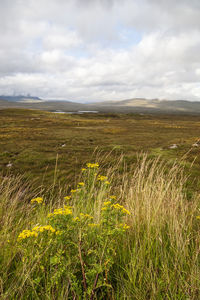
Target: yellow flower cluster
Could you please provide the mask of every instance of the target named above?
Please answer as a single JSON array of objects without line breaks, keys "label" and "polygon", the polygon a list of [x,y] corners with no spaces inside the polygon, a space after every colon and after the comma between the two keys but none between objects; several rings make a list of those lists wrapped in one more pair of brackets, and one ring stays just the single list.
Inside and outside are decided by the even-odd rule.
[{"label": "yellow flower cluster", "polygon": [[109,207],[119,210],[124,214],[126,214],[130,215],[130,212],[125,208],[121,205],[117,203],[118,204],[112,204],[111,201],[107,201],[103,203],[103,206],[101,210],[103,211],[107,211],[105,210],[109,209]]},{"label": "yellow flower cluster", "polygon": [[48,216],[49,218],[53,217],[57,215],[72,215],[72,211],[70,206],[65,206],[64,204],[64,208],[62,208],[54,209],[53,213],[49,213]]},{"label": "yellow flower cluster", "polygon": [[98,175],[97,180],[99,181],[103,181],[107,180],[107,176]]},{"label": "yellow flower cluster", "polygon": [[120,224],[120,227],[122,227],[124,231],[130,228],[131,227],[126,224]]},{"label": "yellow flower cluster", "polygon": [[111,201],[107,201],[102,204],[105,206],[111,205]]},{"label": "yellow flower cluster", "polygon": [[99,181],[103,181],[104,183],[109,185],[111,183],[107,180],[107,176],[98,175],[97,180]]},{"label": "yellow flower cluster", "polygon": [[116,200],[116,196],[112,195],[109,197],[109,198],[113,200]]},{"label": "yellow flower cluster", "polygon": [[18,241],[25,239],[29,237],[37,237],[38,235],[38,233],[34,231],[28,230],[23,230],[18,236]]},{"label": "yellow flower cluster", "polygon": [[72,194],[77,192],[77,190],[75,189],[73,189],[70,191]]},{"label": "yellow flower cluster", "polygon": [[64,199],[67,200],[67,201],[71,199],[71,196],[65,196]]},{"label": "yellow flower cluster", "polygon": [[92,215],[80,213],[80,216],[85,218],[92,219],[94,218],[91,216]]},{"label": "yellow flower cluster", "polygon": [[48,231],[54,233],[55,231],[55,229],[50,225],[46,225],[44,226],[36,226],[31,230],[24,230],[20,233],[18,237],[18,241],[20,241],[29,237],[38,237],[38,233],[41,232]]},{"label": "yellow flower cluster", "polygon": [[85,185],[84,182],[80,182],[79,181],[78,186],[84,186]]},{"label": "yellow flower cluster", "polygon": [[60,230],[56,231],[56,235],[60,235],[64,232],[62,231],[58,231]]},{"label": "yellow flower cluster", "polygon": [[36,226],[33,228],[32,229],[33,232],[40,232],[49,231],[53,233],[55,232],[55,229],[50,225],[46,225],[44,226]]},{"label": "yellow flower cluster", "polygon": [[102,211],[106,211],[110,206],[112,204],[111,201],[106,201],[103,203],[103,207],[101,209]]},{"label": "yellow flower cluster", "polygon": [[114,204],[110,207],[112,207],[118,210],[121,210],[122,213],[130,215],[130,212],[121,205],[117,203],[118,204]]},{"label": "yellow flower cluster", "polygon": [[87,163],[87,167],[90,168],[98,168],[99,166],[99,164],[97,163]]},{"label": "yellow flower cluster", "polygon": [[43,202],[43,198],[42,197],[38,197],[33,199],[32,198],[31,203],[37,202],[39,204]]}]

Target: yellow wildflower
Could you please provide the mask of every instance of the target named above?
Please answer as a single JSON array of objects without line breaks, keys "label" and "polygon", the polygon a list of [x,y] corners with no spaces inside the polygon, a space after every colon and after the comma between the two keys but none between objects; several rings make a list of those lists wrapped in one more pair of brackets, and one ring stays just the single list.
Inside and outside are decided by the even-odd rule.
[{"label": "yellow wildflower", "polygon": [[72,189],[71,192],[72,194],[78,191],[76,189]]},{"label": "yellow wildflower", "polygon": [[200,216],[195,217],[198,219],[200,219]]},{"label": "yellow wildflower", "polygon": [[87,167],[90,168],[98,168],[99,166],[99,164],[97,163],[87,163]]},{"label": "yellow wildflower", "polygon": [[85,185],[84,182],[79,182],[78,185],[80,186],[84,186]]},{"label": "yellow wildflower", "polygon": [[105,184],[109,185],[111,183],[109,181],[105,181]]},{"label": "yellow wildflower", "polygon": [[98,175],[97,180],[99,181],[103,181],[107,180],[107,176]]},{"label": "yellow wildflower", "polygon": [[51,231],[52,233],[56,231],[55,230],[51,225],[46,225],[42,226],[36,226],[31,230],[34,232],[44,232],[46,230],[47,231]]},{"label": "yellow wildflower", "polygon": [[60,230],[56,231],[56,235],[61,235],[62,233],[62,231],[58,231]]},{"label": "yellow wildflower", "polygon": [[108,207],[102,207],[101,210],[104,211],[108,209]]},{"label": "yellow wildflower", "polygon": [[18,241],[25,239],[29,237],[37,237],[38,235],[38,233],[34,231],[28,230],[23,230],[18,236]]},{"label": "yellow wildflower", "polygon": [[65,196],[64,199],[66,200],[70,200],[71,198],[71,196]]},{"label": "yellow wildflower", "polygon": [[122,213],[130,215],[130,212],[121,205],[117,203],[118,204],[114,204],[110,207],[112,207],[116,209],[121,211]]},{"label": "yellow wildflower", "polygon": [[82,168],[83,173],[85,170],[86,172],[86,168]]},{"label": "yellow wildflower", "polygon": [[126,230],[130,228],[131,227],[126,224],[124,224],[123,227],[124,230]]},{"label": "yellow wildflower", "polygon": [[38,231],[38,230],[40,227],[41,226],[36,226],[32,228],[32,231]]},{"label": "yellow wildflower", "polygon": [[92,215],[80,213],[80,216],[85,218],[92,219],[94,218],[91,216]]},{"label": "yellow wildflower", "polygon": [[116,200],[116,196],[112,195],[109,197],[109,198],[113,200]]},{"label": "yellow wildflower", "polygon": [[111,204],[111,201],[107,201],[102,204],[105,206],[107,206]]},{"label": "yellow wildflower", "polygon": [[37,202],[39,204],[43,202],[43,198],[42,197],[38,197],[33,199],[32,198],[31,203]]},{"label": "yellow wildflower", "polygon": [[49,213],[48,216],[49,218],[54,217],[57,215],[72,215],[72,211],[70,206],[64,206],[64,208],[62,208],[54,209],[53,213]]}]

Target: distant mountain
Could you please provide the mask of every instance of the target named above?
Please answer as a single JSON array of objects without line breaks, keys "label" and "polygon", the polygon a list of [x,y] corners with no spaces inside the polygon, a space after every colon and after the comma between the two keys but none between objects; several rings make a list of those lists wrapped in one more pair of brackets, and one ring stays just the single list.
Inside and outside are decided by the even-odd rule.
[{"label": "distant mountain", "polygon": [[176,100],[173,101],[154,99],[136,98],[118,101],[109,101],[90,103],[86,104],[68,101],[44,100],[37,97],[13,96],[0,96],[0,109],[5,108],[19,108],[36,109],[50,111],[76,112],[81,111],[97,111],[103,113],[185,113],[200,114],[200,102],[196,101]]},{"label": "distant mountain", "polygon": [[20,95],[16,96],[10,96],[0,95],[0,100],[4,100],[12,102],[22,102],[31,101],[35,102],[40,101],[38,102],[43,101],[43,100],[38,97],[30,96],[24,96]]},{"label": "distant mountain", "polygon": [[102,108],[107,109],[105,108],[116,110],[120,110],[124,112],[166,112],[173,113],[171,112],[188,113],[200,113],[200,101],[175,100],[164,100],[154,99],[136,98],[132,98],[134,99],[130,99],[118,101],[106,101],[97,103],[93,103],[92,105],[101,107]]}]

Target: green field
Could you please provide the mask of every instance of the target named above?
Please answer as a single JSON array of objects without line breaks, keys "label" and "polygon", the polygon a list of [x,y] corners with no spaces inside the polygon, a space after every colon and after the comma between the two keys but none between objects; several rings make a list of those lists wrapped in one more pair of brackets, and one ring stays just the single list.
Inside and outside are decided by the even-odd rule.
[{"label": "green field", "polygon": [[[0,110],[0,167],[4,173],[24,174],[26,178],[37,180],[45,184],[52,183],[54,175],[55,166],[57,161],[57,176],[60,181],[73,180],[81,166],[88,162],[96,160],[97,153],[101,153],[101,157],[105,157],[108,153],[112,152],[108,159],[108,162],[115,161],[116,158],[123,153],[125,161],[129,164],[133,163],[138,152],[144,151],[156,156],[160,155],[168,160],[172,161],[177,158],[182,158],[182,160],[192,162],[195,158],[195,166],[193,172],[200,174],[199,166],[200,160],[198,147],[191,146],[200,139],[200,116],[165,115],[115,114],[85,114],[81,115],[67,114],[58,114],[45,112],[34,110],[12,109],[6,110]],[[177,144],[178,149],[168,149],[171,144]],[[11,168],[7,165],[11,163]]]},{"label": "green field", "polygon": [[[34,110],[12,109],[0,110],[0,239],[0,298],[5,300],[10,299],[53,300],[59,299],[80,300],[106,299],[119,300],[129,299],[144,300],[196,300],[200,298],[200,198],[199,194],[200,180],[200,148],[198,143],[200,138],[200,116],[184,115],[104,114],[58,114]],[[178,145],[173,149],[169,148],[174,144]]]}]

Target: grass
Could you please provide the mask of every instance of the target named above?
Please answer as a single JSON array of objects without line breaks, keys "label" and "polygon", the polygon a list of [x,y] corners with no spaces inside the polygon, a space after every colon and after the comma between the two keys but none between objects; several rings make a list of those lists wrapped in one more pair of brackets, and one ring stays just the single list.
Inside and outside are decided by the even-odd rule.
[{"label": "grass", "polygon": [[[88,168],[77,177],[73,189],[80,181],[85,183],[72,197],[69,204],[73,207],[73,217],[80,216],[80,212],[92,216],[94,223],[98,223],[100,230],[89,226],[88,221],[76,225],[69,216],[61,216],[49,221],[48,214],[66,203],[64,198],[68,190],[67,184],[58,190],[53,189],[56,181],[47,193],[40,187],[33,191],[27,183],[21,184],[21,178],[9,176],[1,178],[0,190],[1,208],[1,223],[0,258],[1,266],[0,281],[1,299],[136,299],[140,300],[153,299],[200,299],[200,236],[199,232],[200,198],[198,194],[194,192],[189,200],[185,192],[185,184],[187,180],[184,174],[184,168],[175,162],[170,166],[158,158],[149,159],[148,155],[138,156],[134,167],[126,167],[123,158],[119,159],[107,169],[103,165],[103,159],[99,169]],[[29,238],[25,239],[23,245],[17,241],[17,236],[25,229],[30,229],[37,224],[46,225],[50,223],[57,231],[59,227],[66,228],[64,235],[52,237],[45,233],[35,242]],[[109,217],[105,223],[106,215],[102,215],[101,210],[112,195],[116,195],[112,203],[118,203],[127,209],[130,213],[120,217],[112,209],[111,203],[107,205]],[[43,197],[45,205],[30,204],[30,200],[37,196]],[[107,176],[111,184],[105,185],[104,177],[100,182],[96,179],[98,174]],[[128,225],[127,229],[121,233],[119,221]],[[98,284],[94,285],[95,277]]]},{"label": "grass", "polygon": [[[107,164],[111,161],[115,161],[116,157],[123,153],[125,161],[129,164],[134,163],[138,152],[144,151],[155,157],[160,156],[164,159],[174,161],[178,158],[184,157],[184,161],[192,163],[195,160],[192,171],[190,169],[190,174],[199,174],[199,149],[191,146],[199,139],[200,116],[168,115],[110,114],[86,114],[80,115],[58,114],[33,110],[17,109],[0,110],[0,168],[4,174],[23,174],[26,179],[35,180],[35,187],[42,182],[46,187],[53,183],[55,163],[58,154],[57,172],[57,176],[63,184],[67,181],[72,184],[79,171],[81,166],[95,156],[94,152],[96,148],[104,156],[111,152],[112,153]],[[178,144],[178,149],[168,149],[171,144]],[[12,166],[8,167],[10,162]]]},{"label": "grass", "polygon": [[[200,160],[199,148],[191,146],[199,140],[200,116],[170,115],[106,114],[65,115],[39,111],[18,109],[0,110],[0,232],[0,299],[85,299],[136,299],[140,300],[153,299],[200,299],[200,237],[199,230],[200,200],[199,193],[200,175],[199,164]],[[98,228],[89,226],[89,221],[85,221],[77,225],[67,217],[52,224],[47,215],[57,208],[63,208],[66,203],[64,196],[69,195],[71,190],[76,188],[79,182],[85,183],[80,192],[74,194],[69,203],[73,208],[73,218],[80,217],[80,213],[91,215],[95,223],[99,224]],[[25,228],[30,230],[36,225],[44,226],[50,223],[59,231],[59,227],[65,226],[66,235],[57,237],[52,241],[47,232],[36,240],[26,240],[21,245],[16,238]],[[113,207],[109,208],[107,222],[101,210],[111,195],[116,195],[115,203],[122,205],[132,214],[123,217],[120,222],[131,228],[123,231]],[[101,165],[97,173],[108,177],[109,185],[99,184],[93,171],[87,169],[86,173],[80,171],[87,163],[96,161]],[[43,197],[44,205],[31,204],[31,198]],[[168,149],[171,144],[178,144],[178,149]]]}]

